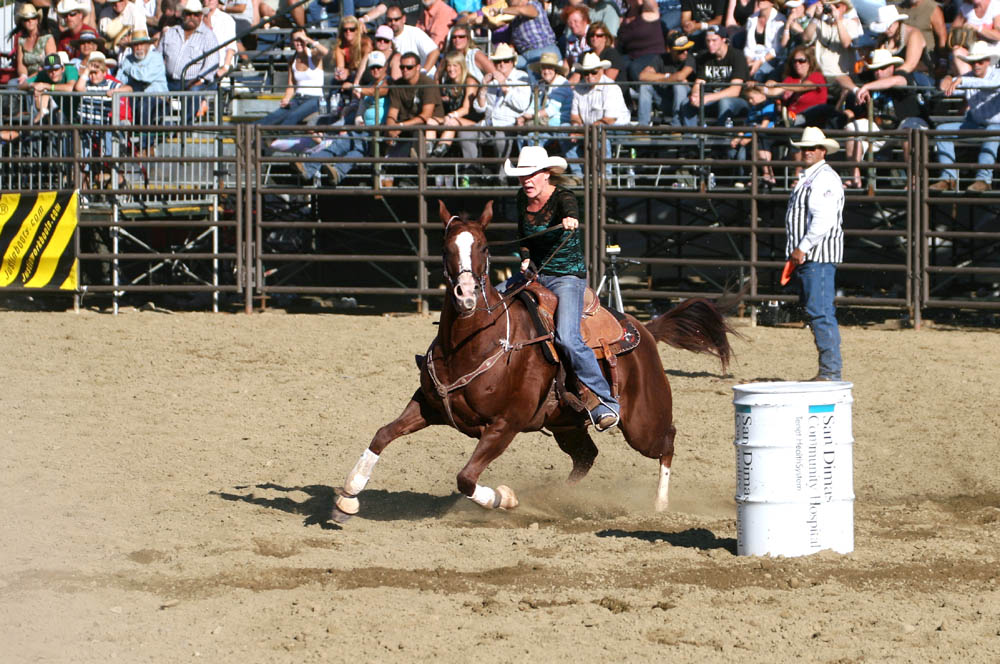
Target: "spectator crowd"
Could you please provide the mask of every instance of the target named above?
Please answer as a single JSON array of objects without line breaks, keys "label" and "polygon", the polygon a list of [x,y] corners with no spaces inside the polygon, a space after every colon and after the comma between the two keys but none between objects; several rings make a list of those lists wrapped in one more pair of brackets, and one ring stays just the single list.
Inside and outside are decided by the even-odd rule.
[{"label": "spectator crowd", "polygon": [[[113,95],[122,92],[210,91],[253,54],[257,44],[249,28],[258,22],[287,27],[292,53],[278,83],[285,88],[277,109],[259,121],[265,126],[309,124],[316,143],[309,156],[372,156],[372,144],[350,127],[384,125],[384,154],[403,155],[414,149],[416,131],[425,131],[429,156],[508,157],[517,152],[519,138],[509,127],[569,127],[570,132],[540,132],[550,153],[564,154],[577,176],[583,127],[602,124],[624,130],[629,126],[812,126],[857,132],[845,147],[848,161],[860,161],[869,151],[881,159],[894,144],[870,135],[892,129],[1000,130],[1000,0],[907,0],[884,5],[878,0],[768,0],[681,0],[679,12],[669,0],[502,0],[480,4],[477,0],[313,1],[294,7],[294,0],[35,0],[18,4],[12,39],[13,69],[6,84],[31,96],[33,122],[66,112],[54,93],[75,91],[105,100],[75,104],[69,122],[108,123]],[[964,188],[954,167],[941,171],[932,192],[991,192],[998,140],[979,141],[978,168],[970,185]],[[350,170],[350,164],[313,161],[298,164],[301,176],[314,181],[325,172],[329,184],[337,185]],[[154,125],[158,119],[154,105],[137,103],[127,110],[133,121]],[[945,137],[935,144],[939,163],[956,163],[956,139]],[[964,112],[942,123],[935,110],[949,97]],[[743,158],[751,142],[747,135],[731,137],[729,156]],[[188,121],[205,113],[206,105],[195,97],[184,111]],[[769,160],[776,141],[758,141],[759,158]],[[860,170],[844,174],[849,188],[862,186]],[[765,167],[762,181],[773,184],[775,174]],[[16,132],[3,132],[0,141],[17,141]]]}]

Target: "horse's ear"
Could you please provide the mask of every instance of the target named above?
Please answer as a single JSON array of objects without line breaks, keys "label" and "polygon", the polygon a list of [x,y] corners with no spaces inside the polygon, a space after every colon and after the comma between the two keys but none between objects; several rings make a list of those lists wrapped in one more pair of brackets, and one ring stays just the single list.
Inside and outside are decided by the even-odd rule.
[{"label": "horse's ear", "polygon": [[493,217],[493,201],[489,200],[486,205],[479,219],[479,222],[484,229],[488,226],[491,221]]},{"label": "horse's ear", "polygon": [[452,216],[450,212],[446,206],[443,199],[439,199],[439,213],[442,223],[447,226]]}]

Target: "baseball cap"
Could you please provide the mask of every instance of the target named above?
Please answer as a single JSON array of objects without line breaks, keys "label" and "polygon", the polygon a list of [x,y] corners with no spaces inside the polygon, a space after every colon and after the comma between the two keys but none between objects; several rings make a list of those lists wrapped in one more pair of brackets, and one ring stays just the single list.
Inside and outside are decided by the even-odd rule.
[{"label": "baseball cap", "polygon": [[51,53],[46,56],[43,62],[42,68],[45,70],[54,70],[63,67],[63,62],[57,53]]},{"label": "baseball cap", "polygon": [[375,34],[375,38],[387,39],[391,41],[394,40],[394,34],[391,27],[386,25],[382,25],[376,30]]},{"label": "baseball cap", "polygon": [[384,67],[386,64],[386,58],[383,52],[373,50],[368,56],[367,67]]}]

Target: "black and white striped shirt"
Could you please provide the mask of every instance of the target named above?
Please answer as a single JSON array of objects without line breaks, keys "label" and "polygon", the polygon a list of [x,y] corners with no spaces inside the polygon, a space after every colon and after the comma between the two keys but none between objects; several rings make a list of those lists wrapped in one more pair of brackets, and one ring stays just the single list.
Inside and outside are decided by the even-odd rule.
[{"label": "black and white striped shirt", "polygon": [[843,238],[842,217],[845,199],[843,186],[839,176],[829,164],[822,161],[804,170],[789,199],[785,222],[787,238],[786,247],[786,259],[797,248],[805,253],[807,260],[817,262],[840,263],[843,259]]}]

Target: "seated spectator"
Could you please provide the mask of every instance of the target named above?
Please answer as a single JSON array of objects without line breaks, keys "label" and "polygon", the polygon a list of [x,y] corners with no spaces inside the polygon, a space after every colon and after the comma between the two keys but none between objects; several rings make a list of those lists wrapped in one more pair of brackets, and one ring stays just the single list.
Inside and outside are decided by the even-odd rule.
[{"label": "seated spectator", "polygon": [[562,16],[567,28],[563,35],[564,46],[562,50],[565,56],[565,66],[570,70],[590,48],[586,41],[587,34],[590,24],[589,11],[584,5],[568,5],[562,12]]},{"label": "seated spectator", "polygon": [[905,0],[900,3],[906,7],[907,18],[903,23],[920,31],[924,37],[926,52],[926,56],[931,64],[932,78],[937,79],[943,77],[947,70],[950,53],[948,46],[946,22],[941,6],[934,0]]},{"label": "seated spectator", "polygon": [[119,45],[126,41],[133,31],[147,31],[145,10],[141,5],[130,0],[109,0],[98,13],[97,24],[99,33],[106,41],[108,50],[117,58],[119,54]]},{"label": "seated spectator", "polygon": [[401,53],[416,53],[419,59],[421,70],[433,76],[440,52],[434,41],[422,30],[412,25],[407,25],[404,21],[404,14],[399,6],[390,6],[386,12],[386,24],[391,28],[396,49]]},{"label": "seated spectator", "polygon": [[84,30],[79,37],[70,43],[79,55],[79,57],[70,59],[70,63],[82,70],[91,53],[100,51],[103,52],[101,48],[101,40],[96,33],[88,30]]},{"label": "seated spectator", "polygon": [[17,84],[22,84],[30,77],[37,76],[47,55],[56,53],[56,41],[51,35],[40,30],[40,14],[34,6],[28,3],[23,3],[16,15],[15,41],[16,45],[15,62],[18,77]]},{"label": "seated spectator", "polygon": [[702,116],[706,121],[714,119],[721,124],[731,119],[735,124],[735,118],[746,113],[748,106],[746,102],[739,94],[743,84],[748,78],[748,70],[746,60],[742,52],[730,48],[728,40],[719,29],[707,31],[705,38],[707,51],[696,56],[695,79],[688,100],[680,109],[682,123],[686,126],[699,126]]},{"label": "seated spectator", "polygon": [[295,53],[288,61],[288,83],[279,107],[256,122],[263,125],[292,125],[301,124],[309,116],[319,112],[324,93],[324,78],[323,59],[330,52],[324,45],[309,36],[303,28],[295,28],[291,35]]},{"label": "seated spectator", "polygon": [[85,19],[91,13],[91,3],[87,0],[60,0],[57,10],[60,20],[65,22],[66,28],[58,35],[57,50],[66,52],[70,59],[79,58],[79,53],[72,45],[72,41],[78,39],[81,33],[85,30],[97,33],[95,28],[85,23]]},{"label": "seated spectator", "polygon": [[550,53],[542,54],[541,59],[530,66],[538,78],[535,88],[535,99],[531,107],[518,120],[518,124],[533,124],[545,126],[565,126],[571,124],[571,116],[573,95],[572,86],[566,78],[567,69],[561,64],[558,57]]},{"label": "seated spectator", "polygon": [[204,10],[203,23],[214,33],[218,45],[227,44],[220,54],[220,64],[215,73],[216,80],[226,76],[235,67],[239,44],[235,39],[236,35],[236,27],[235,20],[220,7],[220,0],[204,0]]},{"label": "seated spectator", "polygon": [[[731,24],[725,23],[728,11],[727,7],[730,3],[725,0],[681,0],[681,31],[694,41],[696,51],[704,50],[704,36],[709,26],[726,27],[726,35],[734,34],[745,25],[746,21],[753,12],[754,0],[749,1],[749,10],[744,14],[740,14],[734,17]],[[727,27],[732,27],[731,32]]]},{"label": "seated spectator", "polygon": [[904,24],[907,14],[900,14],[895,5],[887,5],[878,9],[878,20],[869,24],[870,31],[878,35],[877,48],[884,49],[894,55],[902,58],[904,62],[895,69],[896,73],[910,73],[914,83],[921,86],[933,86],[932,65],[927,54],[925,38],[920,31]]},{"label": "seated spectator", "polygon": [[[415,52],[403,53],[400,60],[401,78],[393,82],[390,88],[389,103],[385,124],[393,128],[386,132],[392,142],[391,156],[407,155],[414,144],[396,140],[405,135],[404,131],[394,127],[403,127],[415,125],[436,124],[443,121],[444,114],[439,90],[432,79],[420,71],[420,58]],[[434,131],[429,130],[425,134],[429,142],[437,137]],[[398,7],[390,7],[389,12],[398,11]]]},{"label": "seated spectator", "polygon": [[[499,44],[491,57],[497,71],[492,74],[486,74],[473,104],[475,110],[484,115],[483,126],[502,128],[516,125],[518,118],[530,109],[532,96],[529,75],[514,66],[519,60],[518,54],[509,44]],[[505,158],[511,153],[514,141],[507,139],[505,132],[501,130],[492,134],[497,157]]]},{"label": "seated spectator", "polygon": [[786,19],[783,31],[781,37],[781,43],[782,47],[786,52],[803,44],[804,40],[803,37],[805,29],[811,20],[806,14],[806,8],[804,0],[789,0],[783,4],[786,15]]},{"label": "seated spectator", "polygon": [[364,33],[359,20],[353,16],[345,16],[339,27],[338,43],[334,52],[335,63],[334,80],[339,83],[355,80],[360,72],[365,71],[361,68],[367,56],[373,49],[372,40]]},{"label": "seated spectator", "polygon": [[359,102],[355,123],[369,126],[373,126],[385,123],[388,108],[389,94],[389,77],[386,57],[382,52],[375,50],[367,56],[367,70],[361,78],[358,85],[353,88],[352,92]]},{"label": "seated spectator", "polygon": [[[937,129],[987,129],[993,131],[1000,131],[1000,71],[996,67],[996,56],[987,42],[977,42],[967,55],[959,56],[972,67],[973,75],[946,77],[940,84],[941,89],[950,96],[960,89],[965,93],[968,109],[962,122],[942,123]],[[977,161],[982,167],[976,172],[976,180],[965,190],[969,193],[985,193],[991,191],[992,173],[997,163],[997,152],[1000,140],[990,137],[982,140]],[[958,187],[958,170],[948,169],[943,172],[940,180],[929,187],[934,192],[956,191]],[[938,136],[936,144],[937,158],[940,163],[955,164],[955,147],[953,141]]]},{"label": "seated spectator", "polygon": [[[390,0],[390,3],[383,2],[379,2],[373,6],[370,6],[360,18],[362,23],[370,25],[374,24],[378,18],[386,14],[389,7],[394,6],[400,9],[404,17],[404,21],[406,25],[415,26],[420,19],[423,8],[422,0]],[[363,7],[368,6],[368,1],[356,0],[357,3]]]},{"label": "seated spectator", "polygon": [[254,18],[254,3],[250,0],[227,0],[223,7],[223,11],[233,18],[236,32],[240,36],[246,35],[256,22]]},{"label": "seated spectator", "polygon": [[[89,56],[84,65],[86,74],[78,79],[74,87],[75,91],[89,93],[80,99],[77,113],[80,123],[86,125],[112,125],[115,92],[131,92],[130,88],[108,73],[106,56],[98,50]],[[81,137],[82,157],[112,156],[113,133],[109,131],[82,133]],[[83,167],[85,174],[93,170],[88,162]],[[124,176],[119,172],[119,186],[124,185]],[[124,104],[124,108],[129,109],[128,100],[122,99],[119,103]],[[119,114],[120,122],[129,118],[121,117],[129,113]],[[90,184],[83,184],[86,189]]]},{"label": "seated spectator", "polygon": [[[627,78],[628,60],[622,53],[615,48],[615,38],[603,22],[593,22],[589,24],[586,38],[589,52],[593,52],[599,59],[608,61],[611,65],[605,69],[604,75],[617,82],[620,76],[623,81]],[[574,71],[567,79],[572,83],[579,83],[580,77],[579,72]]]},{"label": "seated spectator", "polygon": [[[912,74],[898,69],[904,63],[903,59],[884,49],[875,49],[865,64],[868,80],[853,91],[853,104],[844,111],[854,118],[845,128],[860,133],[876,133],[883,129],[925,129],[930,127],[925,105],[921,102],[920,91],[913,88]],[[892,145],[887,141],[877,141],[873,145],[867,140],[848,139],[847,144],[847,158],[852,161],[861,161],[869,148],[873,149],[877,156]],[[852,180],[848,181],[847,186],[862,187],[860,168],[855,166]],[[874,123],[869,122],[867,105],[870,99]],[[904,143],[904,153],[908,149]]]},{"label": "seated spectator", "polygon": [[[477,121],[471,117],[475,114],[471,104],[478,91],[478,82],[466,72],[465,57],[461,52],[452,51],[445,58],[444,66],[439,69],[439,82],[441,86],[442,105],[445,113],[444,125],[450,128],[441,132],[432,154],[436,157],[444,157],[450,149],[458,127],[476,125]],[[475,158],[478,154],[475,134],[462,131],[463,139],[461,143],[464,158]]]},{"label": "seated spectator", "polygon": [[628,8],[621,22],[616,40],[618,50],[628,58],[628,81],[639,81],[639,73],[656,58],[666,52],[666,48],[659,10],[656,0],[628,0]]},{"label": "seated spectator", "polygon": [[773,0],[757,0],[757,10],[746,22],[746,42],[743,52],[747,60],[750,78],[759,81],[768,80],[783,64],[784,47],[781,43],[786,22],[785,18],[774,5]]},{"label": "seated spectator", "polygon": [[159,45],[163,32],[168,28],[181,25],[182,21],[183,5],[186,0],[160,0],[160,10],[155,21],[147,23],[149,34],[154,37],[154,45]]},{"label": "seated spectator", "polygon": [[[994,46],[1000,39],[1000,3],[993,0],[972,0],[972,2],[962,2],[959,8],[959,13],[952,22],[952,30],[965,27],[973,30],[977,41],[985,41]],[[953,67],[959,76],[969,73],[971,68],[964,56],[969,54],[969,46],[957,46],[952,49]]]},{"label": "seated spectator", "polygon": [[[575,126],[608,125],[628,125],[631,120],[631,114],[625,103],[623,92],[617,84],[603,74],[604,70],[610,63],[591,53],[586,53],[576,67],[583,77],[583,82],[574,86],[571,114],[571,124]],[[568,159],[579,159],[582,142],[577,138],[571,138],[565,154]],[[573,175],[580,177],[583,173],[582,166],[578,163],[570,163],[569,168]],[[605,144],[605,157],[610,158],[610,140]]]},{"label": "seated spectator", "polygon": [[638,115],[638,125],[643,126],[654,124],[654,108],[666,118],[666,123],[679,127],[682,123],[680,110],[690,94],[690,84],[693,80],[696,62],[691,50],[694,43],[688,36],[678,30],[668,34],[669,52],[662,58],[656,59],[640,72],[639,78],[644,84],[639,86]]},{"label": "seated spectator", "polygon": [[[749,108],[747,119],[747,126],[761,128],[775,127],[778,117],[774,102],[768,98],[760,88],[748,88],[743,89],[741,95],[747,101]],[[776,182],[773,171],[769,163],[772,158],[773,137],[769,135],[759,134],[757,145],[757,160],[764,162],[761,184],[766,189],[773,187]],[[747,156],[747,150],[752,142],[752,135],[748,133],[731,139],[729,158],[736,160],[745,160]]]},{"label": "seated spectator", "polygon": [[439,50],[443,49],[451,27],[457,17],[457,12],[443,0],[423,0],[423,10],[415,26],[426,33],[434,42]]},{"label": "seated spectator", "polygon": [[[516,65],[518,71],[526,69],[528,65],[538,61],[543,53],[550,52],[562,56],[556,44],[556,37],[543,5],[539,0],[509,0],[507,6],[494,12],[514,16],[513,20],[508,24],[513,46],[519,55]],[[470,22],[481,25],[485,19],[481,11],[469,18]]]},{"label": "seated spectator", "polygon": [[815,40],[815,56],[821,71],[828,81],[837,83],[842,90],[849,90],[854,87],[849,74],[853,69],[858,56],[851,43],[863,34],[863,28],[850,0],[831,0],[814,4],[806,11],[811,20],[804,32],[804,38],[807,43]]},{"label": "seated spectator", "polygon": [[[370,53],[381,52],[386,62],[386,75],[391,80],[396,80],[402,76],[399,66],[400,54],[395,47],[392,29],[384,25],[377,28],[373,41],[373,49]],[[354,85],[360,84],[362,75],[368,70],[369,66],[368,62],[369,56],[365,56],[355,76]]]},{"label": "seated spectator", "polygon": [[[157,93],[168,93],[164,60],[160,52],[152,48],[152,38],[145,32],[135,32],[128,44],[129,49],[119,63],[118,76],[122,83],[136,92]],[[138,96],[131,99],[134,121],[138,125],[154,126],[160,123],[161,110],[164,100],[153,96]],[[140,138],[139,155],[151,155],[154,151],[153,137],[149,134],[143,134]]]},{"label": "seated spectator", "polygon": [[454,26],[447,41],[445,52],[458,52],[464,56],[467,74],[471,76],[476,80],[477,84],[481,84],[486,73],[495,73],[496,69],[493,63],[483,51],[475,46],[471,37],[470,26],[463,24]]},{"label": "seated spectator", "polygon": [[49,124],[59,124],[70,119],[63,116],[63,105],[67,101],[61,95],[58,102],[48,93],[57,92],[71,92],[79,78],[78,70],[73,65],[64,65],[63,60],[65,53],[58,52],[46,56],[41,68],[36,76],[27,78],[18,88],[33,92],[33,100],[36,111],[32,121],[37,124],[41,122],[46,116],[50,116]]},{"label": "seated spectator", "polygon": [[217,51],[191,66],[186,65],[204,54],[215,50],[218,44],[213,32],[203,24],[203,8],[200,0],[187,0],[183,6],[182,23],[166,29],[161,36],[160,49],[166,66],[168,86],[171,91],[206,89],[212,85],[215,79],[215,72],[219,64],[219,55]]},{"label": "seated spectator", "polygon": [[795,126],[806,126],[825,127],[835,107],[828,104],[828,91],[826,80],[819,70],[811,48],[799,46],[792,49],[785,63],[784,76],[780,84],[773,80],[768,80],[761,89],[770,97],[780,97],[788,123]]}]

